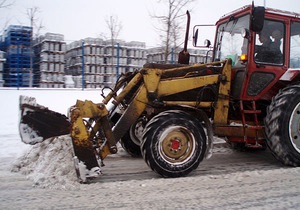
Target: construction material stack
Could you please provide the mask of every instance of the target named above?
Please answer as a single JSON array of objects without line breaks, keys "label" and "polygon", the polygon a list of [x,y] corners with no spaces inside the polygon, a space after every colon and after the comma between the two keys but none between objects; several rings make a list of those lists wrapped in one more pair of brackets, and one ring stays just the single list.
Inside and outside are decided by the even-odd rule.
[{"label": "construction material stack", "polygon": [[100,87],[103,81],[104,73],[101,67],[104,59],[103,60],[104,45],[105,45],[103,40],[99,38],[86,38],[81,40],[73,42],[67,45],[66,60],[66,65],[68,66],[66,70],[66,74],[73,76],[74,84],[76,88],[82,88],[82,76],[84,76],[84,86],[88,88],[96,88]]},{"label": "construction material stack", "polygon": [[4,65],[5,59],[5,53],[2,51],[0,51],[0,87],[3,87],[4,83],[3,76]]},{"label": "construction material stack", "polygon": [[6,52],[6,63],[4,68],[3,77],[5,81],[5,86],[10,87],[29,87],[30,83],[30,54],[31,50],[30,50],[32,34],[32,27],[15,25],[10,25],[5,31],[3,37],[2,49]]},{"label": "construction material stack", "polygon": [[66,43],[64,40],[64,36],[60,34],[51,33],[47,33],[43,36],[41,36],[35,40],[34,48],[35,52],[35,57],[34,68],[36,73],[35,75],[35,80],[39,87],[46,88],[64,88],[64,77],[65,61]]},{"label": "construction material stack", "polygon": [[[97,38],[87,38],[70,43],[67,47],[66,60],[66,74],[72,75],[75,83],[75,87],[79,88],[83,85],[87,88],[101,88],[107,86],[113,86],[116,80],[121,73],[132,72],[136,69],[141,68],[146,61],[146,51],[144,42],[127,42],[120,40],[114,40],[114,44],[112,44],[111,40],[104,40]],[[84,77],[84,82],[82,82],[82,77]]]}]

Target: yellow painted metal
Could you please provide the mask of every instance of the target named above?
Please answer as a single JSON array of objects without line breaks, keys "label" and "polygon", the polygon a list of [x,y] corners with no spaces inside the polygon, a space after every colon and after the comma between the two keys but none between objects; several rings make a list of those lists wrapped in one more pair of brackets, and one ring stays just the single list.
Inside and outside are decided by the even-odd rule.
[{"label": "yellow painted metal", "polygon": [[142,85],[139,91],[132,102],[129,105],[125,110],[121,117],[117,123],[114,127],[113,132],[113,134],[116,140],[119,140],[125,133],[130,127],[140,116],[146,108],[148,104],[147,91],[144,85]]},{"label": "yellow painted metal", "polygon": [[219,91],[218,98],[215,109],[214,116],[214,124],[227,124],[228,119],[229,99],[230,95],[231,75],[231,59],[229,59],[225,64],[225,66],[223,68],[221,81],[219,87]]},{"label": "yellow painted metal", "polygon": [[158,86],[158,96],[165,96],[186,91],[205,86],[205,85],[214,84],[218,82],[219,75],[212,75],[208,76],[201,76],[197,77],[185,78],[176,79],[160,81],[160,82]]},{"label": "yellow painted metal", "polygon": [[86,127],[81,116],[79,116],[74,119],[71,119],[72,123],[71,136],[74,144],[79,147],[89,147],[90,144],[88,140],[89,136],[89,132],[88,132]]},{"label": "yellow painted metal", "polygon": [[[82,118],[103,118],[108,115],[108,110],[106,109],[104,104],[96,104],[91,101],[86,100],[86,101],[77,100],[76,105],[72,107],[71,106],[70,112],[71,124],[72,126],[71,131],[71,135],[73,143],[78,148],[91,148],[92,146],[89,138],[90,138],[91,133],[90,133],[92,130],[92,133],[96,133],[97,131],[101,126],[101,125],[100,121],[96,122],[97,123],[93,127],[89,127],[90,131],[88,130],[88,126],[84,123],[84,119]],[[101,152],[101,156],[106,157],[109,153],[110,155],[110,151],[105,148],[104,146]]]},{"label": "yellow painted metal", "polygon": [[85,101],[77,100],[75,107],[80,111],[80,116],[86,118],[90,118],[107,116],[109,113],[104,104],[101,103],[97,104],[96,104],[91,101],[87,100]]},{"label": "yellow painted metal", "polygon": [[191,66],[189,65],[184,67],[180,67],[169,69],[163,71],[163,74],[172,74],[177,72],[180,71],[182,71],[193,70],[198,71],[196,70],[202,67],[206,67],[205,68],[209,66],[218,66],[225,63],[223,62],[225,61],[217,61],[219,62],[214,62],[207,64],[195,64]]},{"label": "yellow painted metal", "polygon": [[163,104],[167,106],[171,106],[182,105],[196,107],[209,108],[213,106],[213,102],[204,102],[188,101],[163,101]]},{"label": "yellow painted metal", "polygon": [[[119,95],[114,97],[114,104],[116,105],[120,103],[135,86],[143,80],[135,97],[134,98],[125,110],[120,119],[112,131],[109,126],[104,128],[102,120],[97,121],[95,126],[96,130],[103,129],[112,136],[112,140],[119,140],[144,111],[152,100],[151,97],[158,98],[198,88],[212,84],[219,84],[219,97],[217,103],[209,102],[183,101],[163,101],[164,105],[186,105],[196,107],[211,107],[215,104],[215,112],[214,123],[226,124],[228,113],[229,97],[231,73],[231,63],[227,61],[224,66],[221,74],[215,74],[204,76],[173,77],[169,77],[162,79],[162,75],[166,72],[170,73],[175,72],[184,73],[185,69],[191,70],[199,68],[207,67],[207,65],[201,65],[185,67],[181,67],[168,70],[154,69],[143,69],[138,73],[134,77],[124,88]],[[95,104],[90,101],[82,101],[78,100],[73,111],[71,112],[72,130],[72,139],[80,144],[85,141],[89,141],[89,132],[85,126],[82,118],[96,118],[103,119],[109,114],[104,104],[106,104],[115,95],[111,93],[109,96],[102,101],[104,103]],[[110,146],[107,144],[102,147],[101,154],[101,158],[104,158],[111,153]],[[223,62],[219,62],[215,64],[220,64]]]},{"label": "yellow painted metal", "polygon": [[145,86],[148,93],[155,93],[158,87],[160,81],[160,77],[162,74],[162,70],[158,69],[144,69],[143,72],[143,77]]}]

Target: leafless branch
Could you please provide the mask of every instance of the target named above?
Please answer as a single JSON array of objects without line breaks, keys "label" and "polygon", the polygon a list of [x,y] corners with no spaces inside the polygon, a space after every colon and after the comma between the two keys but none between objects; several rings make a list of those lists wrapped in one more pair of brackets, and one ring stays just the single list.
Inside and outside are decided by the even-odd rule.
[{"label": "leafless branch", "polygon": [[180,35],[182,34],[182,30],[181,23],[186,11],[183,9],[185,8],[190,4],[196,0],[159,0],[156,2],[160,3],[164,3],[165,4],[167,8],[167,12],[165,14],[161,15],[150,15],[151,17],[155,19],[159,22],[161,27],[158,29],[157,25],[155,28],[159,30],[161,39],[162,41],[162,46],[163,46],[165,50],[164,51],[165,62],[166,62],[171,50],[169,49],[174,48],[175,50],[178,46],[178,41],[181,36]]},{"label": "leafless branch", "polygon": [[119,21],[117,16],[115,16],[111,15],[108,19],[107,17],[105,21],[109,30],[110,34],[112,48],[111,61],[111,65],[112,71],[113,73],[114,65],[114,61],[113,63],[114,55],[114,49],[115,41],[118,37],[122,29],[122,25],[121,21]]},{"label": "leafless branch", "polygon": [[42,25],[42,21],[39,22],[38,14],[40,13],[40,9],[38,7],[35,7],[27,9],[27,16],[30,20],[30,24],[33,29],[33,34],[34,36],[32,37],[38,37],[40,35],[40,31],[45,27]]},{"label": "leafless branch", "polygon": [[7,8],[13,5],[14,3],[14,1],[8,0],[4,0],[0,1],[0,8]]}]

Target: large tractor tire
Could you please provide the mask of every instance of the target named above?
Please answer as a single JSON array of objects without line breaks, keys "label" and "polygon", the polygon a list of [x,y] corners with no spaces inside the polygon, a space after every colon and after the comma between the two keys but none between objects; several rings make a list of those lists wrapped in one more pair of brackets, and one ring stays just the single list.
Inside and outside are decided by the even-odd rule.
[{"label": "large tractor tire", "polygon": [[267,110],[267,115],[265,119],[265,131],[267,139],[267,143],[270,149],[276,158],[284,164],[291,166],[300,166],[300,84],[287,87],[280,91],[273,99]]},{"label": "large tractor tire", "polygon": [[128,131],[122,138],[120,141],[122,148],[132,157],[141,157],[141,152],[140,145],[136,144],[136,142],[131,139],[130,132]]},{"label": "large tractor tire", "polygon": [[177,177],[184,176],[196,169],[204,157],[206,149],[206,136],[202,124],[196,118],[185,112],[176,110],[171,110],[160,113],[151,119],[146,126],[143,136],[143,141],[141,147],[143,157],[145,161],[152,170],[164,177]]},{"label": "large tractor tire", "polygon": [[141,150],[140,148],[142,136],[144,129],[144,128],[148,121],[146,117],[143,116],[137,120],[135,124],[133,124],[129,130],[122,138],[120,142],[124,150],[133,157],[141,157]]}]

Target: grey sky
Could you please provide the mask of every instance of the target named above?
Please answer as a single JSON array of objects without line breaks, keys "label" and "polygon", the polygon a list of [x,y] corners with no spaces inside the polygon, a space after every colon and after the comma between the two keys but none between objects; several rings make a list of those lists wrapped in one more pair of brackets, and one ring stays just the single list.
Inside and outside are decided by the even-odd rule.
[{"label": "grey sky", "polygon": [[[37,16],[45,28],[40,32],[43,34],[47,32],[60,33],[64,35],[67,42],[88,37],[99,37],[100,34],[108,34],[108,30],[104,20],[111,15],[117,16],[122,23],[123,28],[118,38],[128,41],[141,41],[146,42],[147,47],[158,46],[159,42],[159,36],[154,26],[158,24],[154,20],[150,18],[150,13],[156,12],[157,13],[162,12],[165,7],[162,3],[157,3],[157,0],[74,0],[15,0],[14,5],[9,8],[4,8],[0,9],[0,32],[4,29],[6,24],[13,24],[30,25],[30,21],[26,14],[26,9],[34,7],[38,7],[40,11]],[[251,4],[252,0],[199,0],[186,9],[192,9],[191,16],[192,20],[191,25],[209,23],[214,23],[223,15],[229,12],[245,5]],[[265,1],[267,7],[270,7],[300,13],[299,0],[255,0],[255,5],[263,5]]]}]

